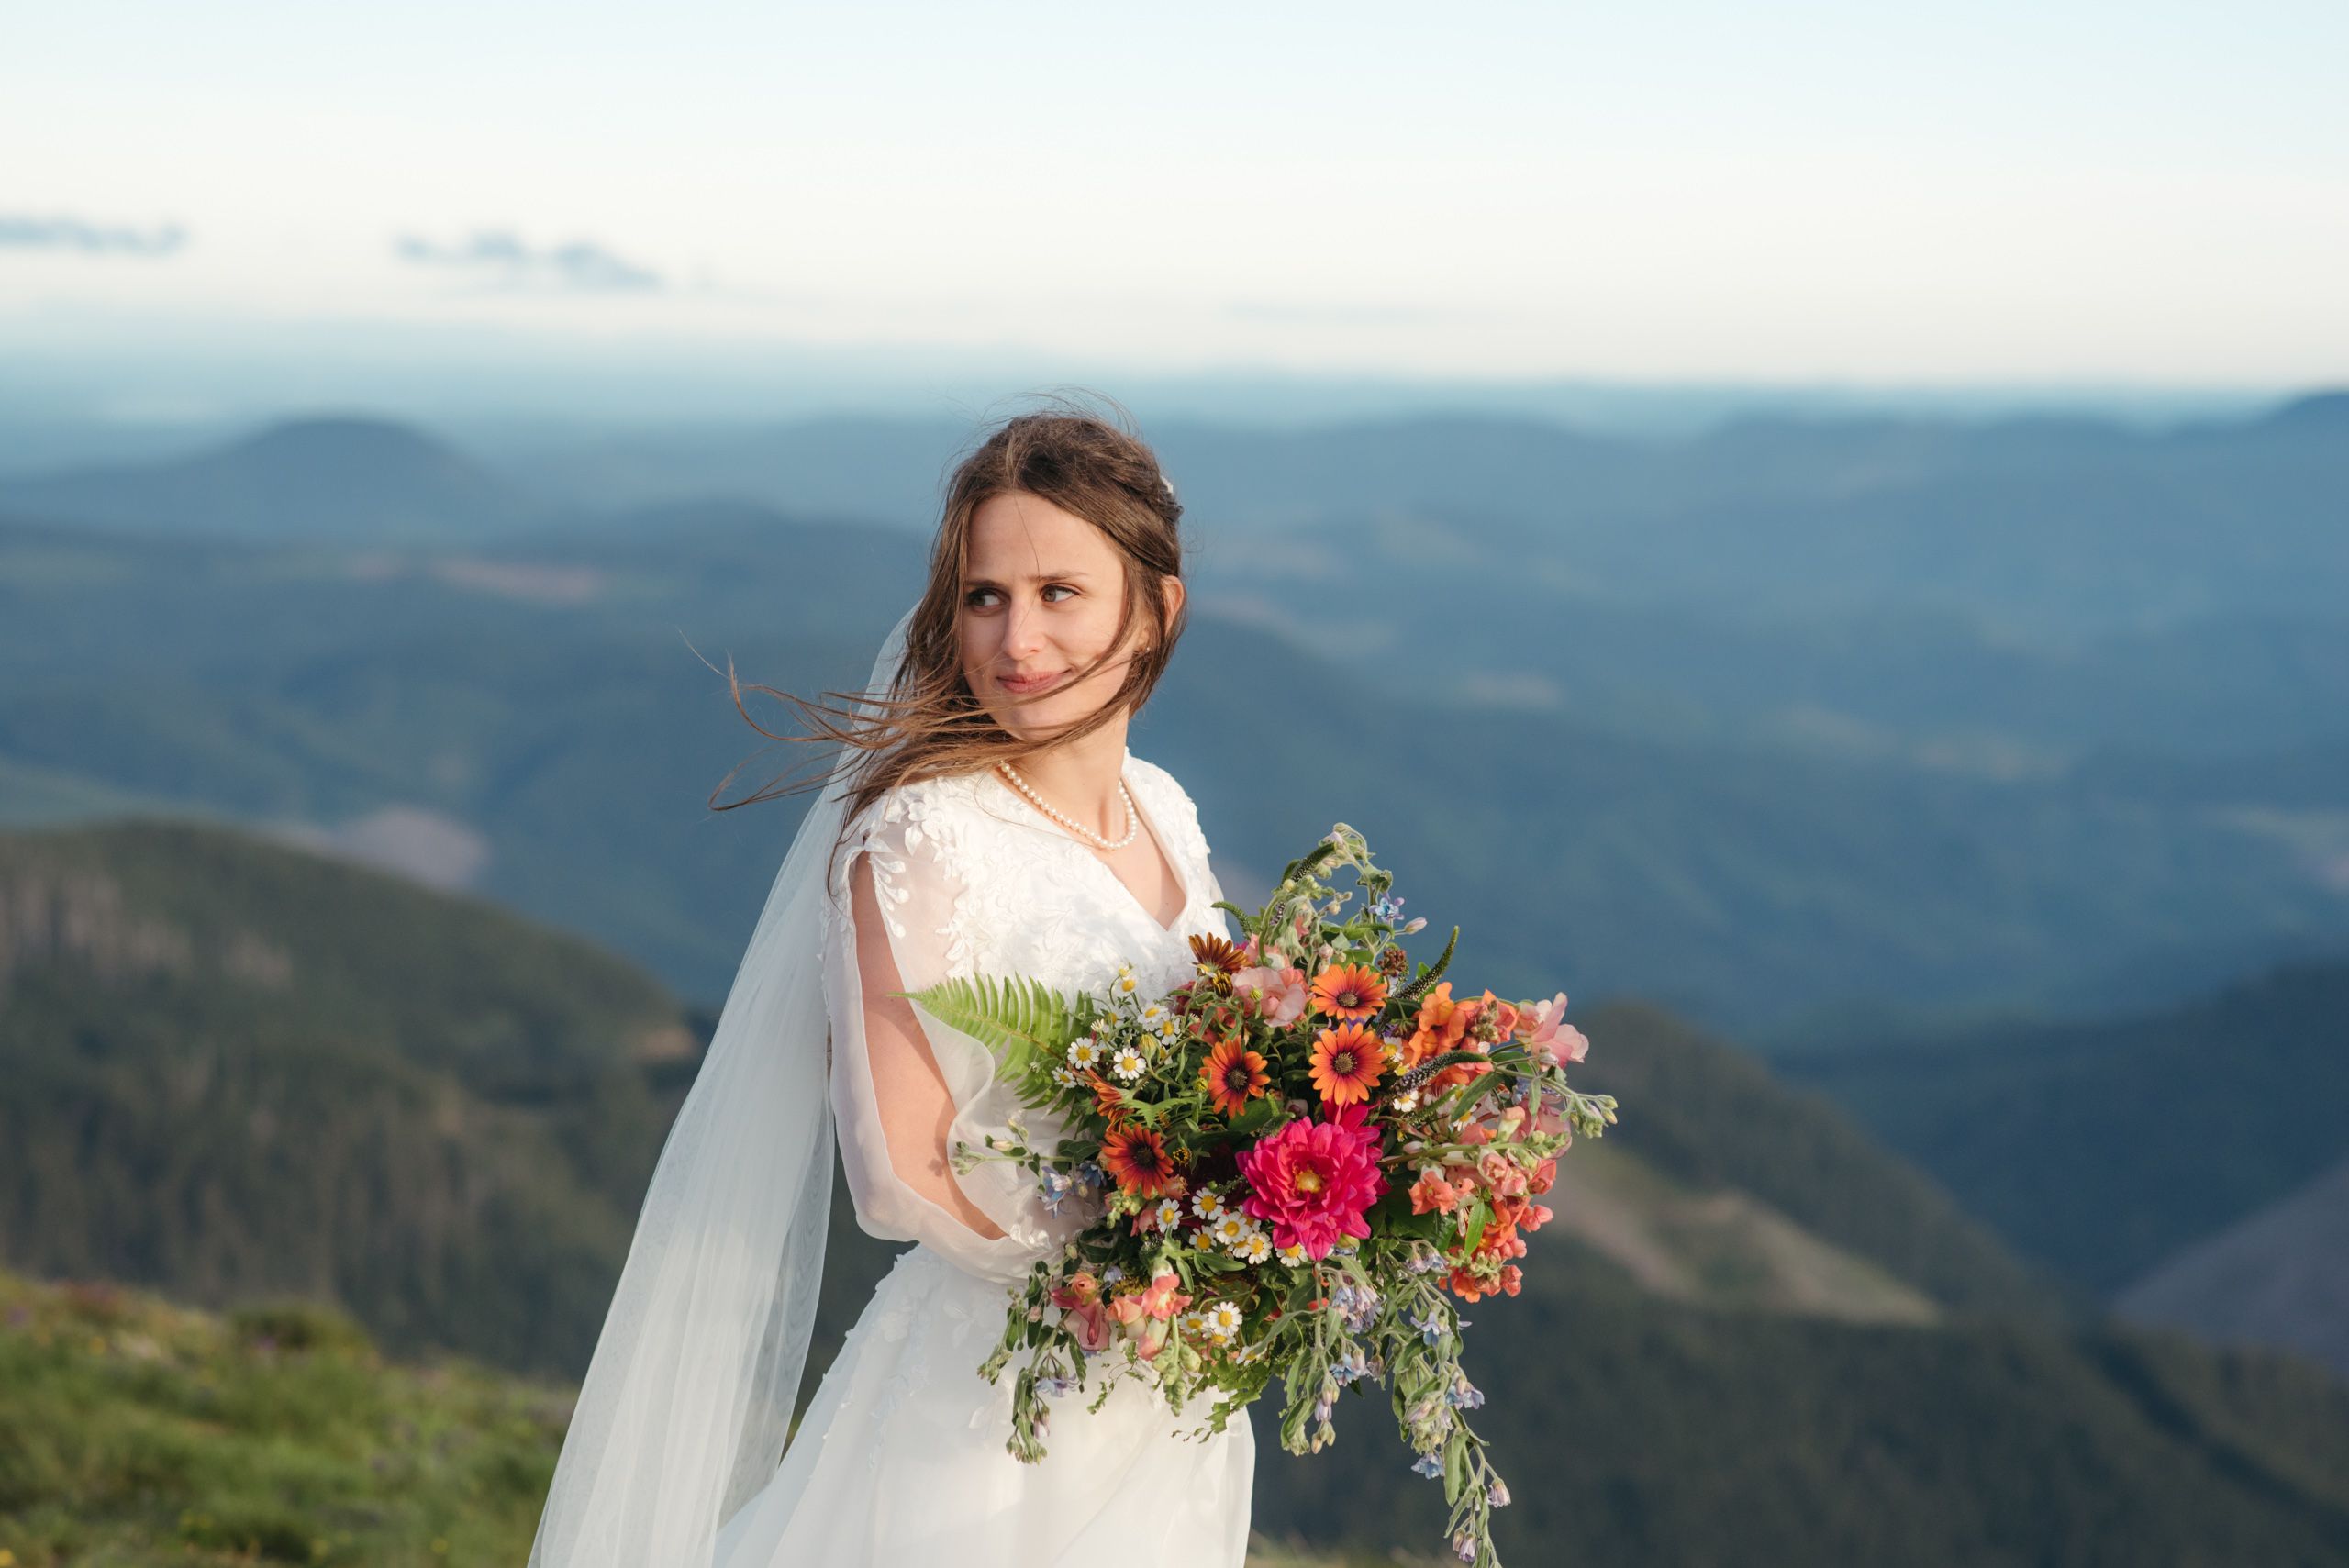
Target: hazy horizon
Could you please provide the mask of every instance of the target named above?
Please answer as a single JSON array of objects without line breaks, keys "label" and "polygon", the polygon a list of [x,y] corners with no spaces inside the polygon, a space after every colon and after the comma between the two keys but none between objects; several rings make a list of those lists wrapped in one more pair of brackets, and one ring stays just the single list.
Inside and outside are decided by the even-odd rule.
[{"label": "hazy horizon", "polygon": [[699,5],[652,14],[605,0],[544,17],[427,0],[388,15],[237,0],[196,13],[147,0],[117,0],[17,18],[0,72],[0,138],[28,153],[0,187],[0,357],[52,368],[137,340],[288,359],[358,328],[421,341],[540,342],[598,363],[820,361],[1006,388],[1065,379],[1232,376],[1634,384],[2291,389],[2349,374],[2349,151],[2332,63],[2349,53],[2349,12],[2274,0],[2222,14],[2157,16],[2122,6],[1753,9],[1695,3],[1608,14],[1520,3],[1455,8],[1439,27],[1402,6],[1192,7],[1178,28],[1144,14],[1036,5],[1013,15],[923,4],[832,11]]}]

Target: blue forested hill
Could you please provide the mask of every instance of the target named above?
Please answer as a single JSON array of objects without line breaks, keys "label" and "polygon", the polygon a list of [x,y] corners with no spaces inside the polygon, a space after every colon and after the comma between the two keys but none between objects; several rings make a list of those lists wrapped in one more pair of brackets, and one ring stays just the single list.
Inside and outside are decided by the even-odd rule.
[{"label": "blue forested hill", "polygon": [[2349,948],[2339,957],[2265,969],[2183,1005],[2063,1022],[2020,1018],[1931,1039],[1784,1061],[1780,1071],[1836,1100],[2026,1254],[2100,1293],[2120,1291],[2179,1251],[2307,1185],[2349,1154]]},{"label": "blue forested hill", "polygon": [[[388,847],[392,863],[407,828],[449,848],[416,867],[574,927],[647,962],[687,996],[719,995],[798,809],[789,803],[712,817],[706,801],[728,769],[747,762],[728,799],[806,760],[749,730],[696,655],[809,695],[856,682],[918,566],[918,540],[714,504],[528,552],[299,550],[0,527],[0,820],[39,821],[147,805],[201,809]],[[1859,1001],[1956,1013],[1992,998],[2089,1007],[2143,994],[2149,974],[2178,995],[2221,973],[2349,937],[2349,897],[2329,878],[2340,854],[2306,789],[2265,800],[2251,772],[2189,791],[2146,792],[2130,769],[1987,773],[1883,751],[1831,752],[1710,735],[1627,731],[1575,713],[1459,708],[1413,687],[1414,660],[1374,650],[1333,660],[1263,627],[1202,610],[1132,743],[1186,782],[1234,886],[1278,864],[1339,817],[1363,827],[1434,917],[1456,910],[1508,984],[1644,994],[1742,1039],[1801,1043],[1810,1021]],[[753,695],[753,716],[785,728],[789,712]]]},{"label": "blue forested hill", "polygon": [[98,466],[39,476],[0,479],[0,506],[17,515],[150,531],[297,542],[338,541],[378,545],[465,541],[526,526],[552,509],[448,442],[408,425],[362,417],[311,417],[273,425],[228,444],[180,458],[136,464]]}]

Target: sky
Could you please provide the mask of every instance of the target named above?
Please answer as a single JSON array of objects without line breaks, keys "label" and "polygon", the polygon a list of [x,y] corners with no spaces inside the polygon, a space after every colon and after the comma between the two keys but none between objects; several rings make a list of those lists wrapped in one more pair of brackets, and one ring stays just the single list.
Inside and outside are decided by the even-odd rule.
[{"label": "sky", "polygon": [[2349,377],[2349,6],[2332,4],[1541,4],[832,5],[404,0],[401,6],[0,0],[0,342],[56,356],[195,333],[259,344],[346,329],[376,343],[657,344],[665,353],[1002,354],[1176,373],[1224,368],[1414,376],[2292,387]]}]

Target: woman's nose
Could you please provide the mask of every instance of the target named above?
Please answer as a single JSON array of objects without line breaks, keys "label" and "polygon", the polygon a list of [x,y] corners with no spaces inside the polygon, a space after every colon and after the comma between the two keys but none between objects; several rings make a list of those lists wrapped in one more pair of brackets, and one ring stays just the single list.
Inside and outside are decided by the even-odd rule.
[{"label": "woman's nose", "polygon": [[1015,601],[1007,611],[1005,632],[1005,651],[1013,659],[1022,658],[1041,648],[1042,641],[1042,627],[1040,604],[1022,604]]}]

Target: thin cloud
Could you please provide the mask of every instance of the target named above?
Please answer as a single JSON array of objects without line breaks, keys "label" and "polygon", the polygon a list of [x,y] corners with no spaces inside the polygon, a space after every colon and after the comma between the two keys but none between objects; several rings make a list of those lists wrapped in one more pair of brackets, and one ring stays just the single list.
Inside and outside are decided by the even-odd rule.
[{"label": "thin cloud", "polygon": [[150,257],[171,256],[184,248],[188,236],[179,224],[168,224],[148,230],[121,226],[95,224],[67,215],[39,216],[0,213],[0,248],[61,250],[88,254],[114,254]]},{"label": "thin cloud", "polygon": [[1264,301],[1233,300],[1223,306],[1226,316],[1243,320],[1282,323],[1343,326],[1375,326],[1431,324],[1460,316],[1460,312],[1441,307],[1407,304],[1329,304],[1303,301]]},{"label": "thin cloud", "polygon": [[667,286],[662,273],[630,261],[595,242],[578,240],[554,247],[532,247],[507,230],[478,230],[462,243],[445,246],[410,234],[395,240],[394,253],[404,261],[489,278],[505,286],[599,292],[640,292],[659,290]]}]

